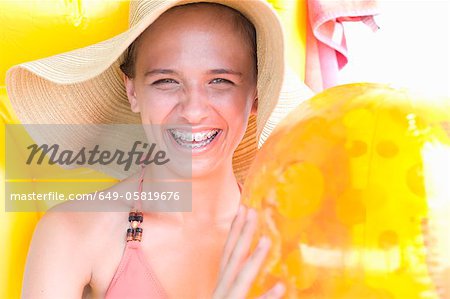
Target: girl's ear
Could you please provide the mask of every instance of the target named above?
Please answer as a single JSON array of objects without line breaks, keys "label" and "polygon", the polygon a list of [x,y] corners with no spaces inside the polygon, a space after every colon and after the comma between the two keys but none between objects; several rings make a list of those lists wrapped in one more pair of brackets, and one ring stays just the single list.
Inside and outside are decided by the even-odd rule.
[{"label": "girl's ear", "polygon": [[124,77],[124,81],[126,90],[127,97],[130,104],[130,105],[132,112],[139,113],[140,111],[138,103],[136,96],[134,81],[134,79],[130,78],[129,77],[125,75]]},{"label": "girl's ear", "polygon": [[254,115],[256,116],[257,114],[258,101],[258,97],[255,97],[254,101],[253,101],[251,109],[251,113],[249,114]]}]

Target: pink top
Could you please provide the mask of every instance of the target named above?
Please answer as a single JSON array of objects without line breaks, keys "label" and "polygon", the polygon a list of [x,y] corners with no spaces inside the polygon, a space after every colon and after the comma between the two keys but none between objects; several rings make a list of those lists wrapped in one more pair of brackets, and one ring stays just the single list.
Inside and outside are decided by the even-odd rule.
[{"label": "pink top", "polygon": [[[106,299],[112,299],[135,298],[135,299],[144,298],[160,299],[168,297],[147,261],[142,251],[140,241],[136,240],[130,240],[132,241],[127,241],[124,253],[114,276],[109,286],[105,296]],[[138,191],[142,193],[144,174],[144,168],[142,167],[139,183]],[[141,200],[137,202],[137,210],[142,210],[141,205]]]},{"label": "pink top", "polygon": [[147,298],[157,299],[168,298],[167,295],[152,270],[150,266],[145,259],[139,241],[128,241],[122,259],[106,293],[105,299],[116,299],[133,298],[137,299],[144,298],[149,299]]},{"label": "pink top", "polygon": [[[106,299],[118,299],[131,298],[135,299],[144,298],[160,299],[168,297],[162,286],[146,260],[142,251],[140,241],[134,240],[127,242],[124,253],[120,262],[117,270],[109,286],[105,296]],[[144,170],[142,171],[139,183],[139,192],[142,192]],[[238,183],[239,187],[242,193],[242,185]],[[138,200],[139,210],[142,203]]]}]

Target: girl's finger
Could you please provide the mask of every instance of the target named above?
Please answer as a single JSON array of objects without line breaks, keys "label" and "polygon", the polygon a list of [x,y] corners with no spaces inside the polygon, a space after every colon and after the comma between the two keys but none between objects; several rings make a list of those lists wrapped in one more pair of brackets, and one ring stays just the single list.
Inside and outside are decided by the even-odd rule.
[{"label": "girl's finger", "polygon": [[226,265],[240,235],[246,220],[246,215],[247,209],[244,205],[240,205],[238,212],[235,218],[232,223],[224,249],[220,265],[219,277],[221,277],[225,266]]},{"label": "girl's finger", "polygon": [[249,290],[260,269],[263,262],[269,250],[271,242],[269,238],[265,237],[262,237],[259,242],[257,247],[253,253],[248,259],[242,268],[240,272],[236,278],[233,283],[233,287],[229,295],[229,298],[245,298],[245,297]]},{"label": "girl's finger", "polygon": [[235,288],[231,285],[235,279],[237,274],[240,270],[242,264],[247,257],[251,244],[257,225],[257,217],[256,213],[253,209],[249,209],[246,216],[246,220],[243,226],[240,234],[232,251],[221,276],[219,279],[219,285],[217,289],[218,293],[227,293],[230,288]]},{"label": "girl's finger", "polygon": [[257,298],[260,299],[276,299],[283,298],[281,297],[285,294],[286,290],[285,286],[281,283],[277,283],[274,287],[264,294],[261,296]]}]

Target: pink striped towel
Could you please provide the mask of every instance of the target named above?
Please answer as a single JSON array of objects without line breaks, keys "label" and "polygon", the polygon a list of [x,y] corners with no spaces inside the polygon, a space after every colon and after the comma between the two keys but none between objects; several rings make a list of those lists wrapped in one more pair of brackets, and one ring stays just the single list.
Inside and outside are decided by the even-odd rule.
[{"label": "pink striped towel", "polygon": [[378,5],[376,0],[341,0],[337,1],[327,0],[308,0],[308,15],[306,51],[306,76],[305,80],[307,85],[316,92],[333,86],[337,84],[337,79],[338,71],[344,67],[348,61],[348,54],[344,30],[342,22],[347,21],[359,21],[367,25],[375,32],[378,28],[374,20],[373,16],[379,13]]}]

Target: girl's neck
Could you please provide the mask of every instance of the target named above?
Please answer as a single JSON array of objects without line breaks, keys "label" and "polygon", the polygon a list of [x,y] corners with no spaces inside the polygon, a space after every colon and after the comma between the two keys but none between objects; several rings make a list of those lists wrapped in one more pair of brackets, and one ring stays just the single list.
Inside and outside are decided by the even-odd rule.
[{"label": "girl's neck", "polygon": [[[183,200],[191,200],[192,208],[190,212],[181,212],[176,210],[170,214],[184,225],[197,225],[201,224],[208,225],[228,225],[234,218],[237,213],[240,202],[240,189],[231,166],[227,169],[220,169],[205,176],[193,178],[182,182],[175,182],[171,183],[166,181],[162,183],[165,187],[170,189],[171,184],[174,186],[172,192],[176,189],[176,184],[183,184],[193,191],[189,194],[186,192],[180,196],[187,196],[191,198],[183,198]],[[145,170],[143,188],[143,192],[150,192],[151,186],[148,182],[152,181],[151,171]],[[154,212],[154,208],[150,207],[149,202],[142,201],[142,210],[145,212]]]}]

